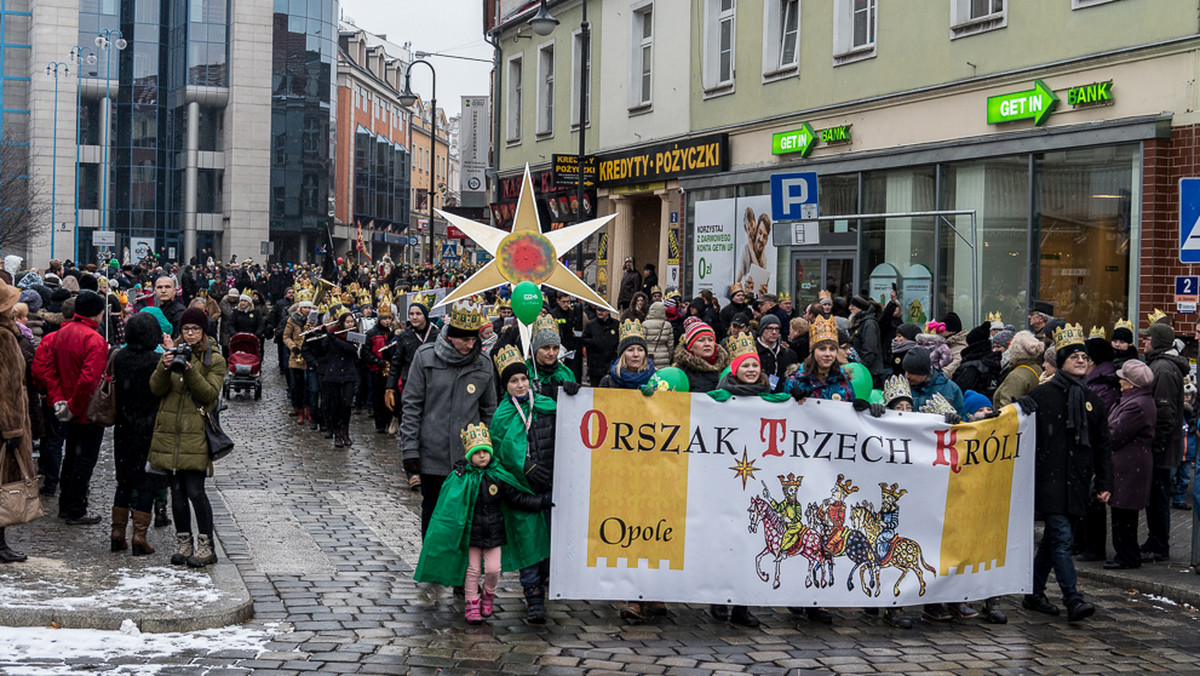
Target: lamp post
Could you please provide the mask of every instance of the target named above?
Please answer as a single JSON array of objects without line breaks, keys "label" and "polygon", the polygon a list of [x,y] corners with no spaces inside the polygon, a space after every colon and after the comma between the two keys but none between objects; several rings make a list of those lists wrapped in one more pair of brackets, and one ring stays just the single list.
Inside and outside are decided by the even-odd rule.
[{"label": "lamp post", "polygon": [[429,68],[432,78],[432,96],[430,102],[430,145],[431,155],[429,185],[427,197],[429,204],[429,251],[427,261],[428,265],[433,266],[434,228],[434,216],[433,205],[435,182],[436,152],[436,71],[430,62],[422,59],[418,59],[409,64],[405,71],[405,89],[398,99],[402,106],[410,109],[416,102],[418,97],[411,91],[411,68],[418,63],[423,64]]},{"label": "lamp post", "polygon": [[108,162],[112,115],[111,86],[110,81],[112,48],[122,52],[128,45],[120,29],[102,29],[95,39],[95,45],[106,54],[105,83],[104,87],[105,113],[104,117],[102,159],[101,230],[105,232],[107,223],[107,200],[110,189],[110,171]]},{"label": "lamp post", "polygon": [[51,229],[50,258],[55,259],[56,221],[56,194],[57,162],[58,104],[59,77],[69,75],[68,63],[53,61],[47,64],[46,73],[54,78],[54,97],[52,133],[52,154],[51,177],[52,189],[50,211]]},{"label": "lamp post", "polygon": [[75,218],[74,229],[74,260],[79,261],[79,213],[80,193],[79,189],[80,147],[81,83],[83,71],[83,64],[95,65],[97,61],[94,50],[88,46],[75,45],[69,53],[69,57],[76,65],[77,97],[76,117],[75,124],[76,130],[75,147],[74,198],[74,214]]}]

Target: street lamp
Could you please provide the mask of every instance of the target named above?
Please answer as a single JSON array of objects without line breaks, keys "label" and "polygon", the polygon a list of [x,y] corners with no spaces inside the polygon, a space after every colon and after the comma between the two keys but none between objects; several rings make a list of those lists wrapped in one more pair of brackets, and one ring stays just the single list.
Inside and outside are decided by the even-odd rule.
[{"label": "street lamp", "polygon": [[111,72],[111,60],[112,48],[122,52],[128,45],[120,29],[102,29],[94,40],[95,45],[106,54],[105,84],[104,86],[105,110],[103,134],[102,165],[102,178],[101,231],[105,231],[107,223],[107,200],[110,189],[110,171],[108,161],[112,115],[111,86],[110,76]]},{"label": "street lamp", "polygon": [[50,258],[55,259],[56,221],[56,189],[57,167],[58,103],[59,80],[60,76],[69,76],[68,64],[64,62],[52,61],[47,64],[46,73],[54,78],[54,99],[52,133],[52,155],[51,176],[52,190],[50,210],[51,224],[51,239]]},{"label": "street lamp", "polygon": [[550,35],[560,22],[551,15],[546,6],[546,0],[541,0],[541,4],[537,14],[527,22],[536,34],[543,37]]},{"label": "street lamp", "polygon": [[431,267],[433,264],[434,226],[434,216],[433,205],[435,181],[436,151],[436,71],[430,62],[422,59],[418,59],[409,64],[405,71],[405,87],[399,98],[400,104],[406,108],[411,108],[416,102],[418,97],[411,89],[411,68],[418,63],[423,64],[429,68],[432,78],[432,96],[430,102],[430,148],[431,152],[429,186],[427,197],[429,204],[429,246],[427,262]]},{"label": "street lamp", "polygon": [[[94,66],[97,61],[94,50],[88,46],[75,45],[69,53],[69,57],[76,65],[77,97],[77,103],[75,119],[76,134],[75,143],[76,150],[75,157],[74,188],[74,214],[75,218],[74,229],[74,260],[79,262],[79,219],[80,199],[79,180],[80,158],[80,146],[81,86],[84,63]],[[94,71],[90,74],[95,75]]]}]

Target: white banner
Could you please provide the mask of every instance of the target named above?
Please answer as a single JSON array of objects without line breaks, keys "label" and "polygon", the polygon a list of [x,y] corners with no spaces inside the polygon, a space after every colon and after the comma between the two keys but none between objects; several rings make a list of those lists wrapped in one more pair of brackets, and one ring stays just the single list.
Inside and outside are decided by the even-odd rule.
[{"label": "white banner", "polygon": [[1007,406],[998,418],[950,427],[935,415],[889,412],[878,420],[836,401],[766,402],[756,397],[717,402],[706,395],[660,392],[649,398],[634,390],[585,389],[559,400],[550,588],[555,598],[834,607],[915,605],[1029,592],[1032,577],[1034,418]]}]

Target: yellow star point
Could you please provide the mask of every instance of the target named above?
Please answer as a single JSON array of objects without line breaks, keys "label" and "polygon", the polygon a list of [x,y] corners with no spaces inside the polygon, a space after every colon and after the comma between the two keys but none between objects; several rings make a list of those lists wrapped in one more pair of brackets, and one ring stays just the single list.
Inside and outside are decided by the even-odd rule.
[{"label": "yellow star point", "polygon": [[741,479],[743,483],[743,490],[745,490],[748,481],[754,479],[754,474],[759,468],[755,467],[754,461],[748,459],[746,450],[744,448],[742,459],[736,462],[735,465],[729,468],[734,471],[736,477]]}]

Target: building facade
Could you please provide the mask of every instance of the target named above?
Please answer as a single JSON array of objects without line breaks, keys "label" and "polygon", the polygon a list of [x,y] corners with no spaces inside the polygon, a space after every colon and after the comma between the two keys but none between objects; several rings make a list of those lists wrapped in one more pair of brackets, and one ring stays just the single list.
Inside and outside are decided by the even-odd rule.
[{"label": "building facade", "polygon": [[[424,262],[438,264],[442,262],[442,247],[447,243],[446,220],[435,214],[431,209],[445,209],[450,188],[449,179],[449,124],[444,109],[433,110],[430,103],[418,96],[412,112],[410,130],[410,146],[412,150],[411,177],[412,200],[410,222],[415,225],[411,235],[417,237],[418,243],[407,251],[406,261],[418,265]],[[436,132],[431,143],[431,125],[436,121]],[[432,178],[432,201],[429,196]]]},{"label": "building facade", "polygon": [[[1200,27],[1193,7],[1142,0],[1065,0],[1053,3],[949,2],[899,5],[868,0],[701,0],[590,1],[587,11],[604,58],[589,81],[600,104],[587,151],[597,157],[599,213],[619,213],[609,233],[608,273],[618,270],[625,251],[645,252],[644,242],[657,238],[661,280],[679,230],[679,286],[689,295],[708,287],[724,298],[731,283],[793,295],[799,305],[825,290],[843,296],[863,290],[887,298],[893,283],[911,318],[939,317],[952,310],[969,322],[993,311],[1021,326],[1030,300],[1049,300],[1057,314],[1091,327],[1175,308],[1174,277],[1194,271],[1181,263],[1177,180],[1194,172],[1194,64],[1200,53]],[[560,24],[550,38],[521,39],[536,3],[498,3],[493,10],[501,47],[500,76],[517,75],[505,62],[521,62],[520,87],[510,78],[496,107],[501,123],[538,115],[537,82],[525,66],[548,39],[561,42],[578,30],[579,2],[549,3]],[[806,172],[818,176],[811,206],[772,222],[771,176]],[[547,168],[539,143],[573,155],[571,144],[527,135],[523,133],[500,148],[500,176],[510,176],[525,162]],[[1190,329],[1195,315],[1179,314],[1175,327]],[[556,110],[554,127],[571,123],[566,111]]]}]

